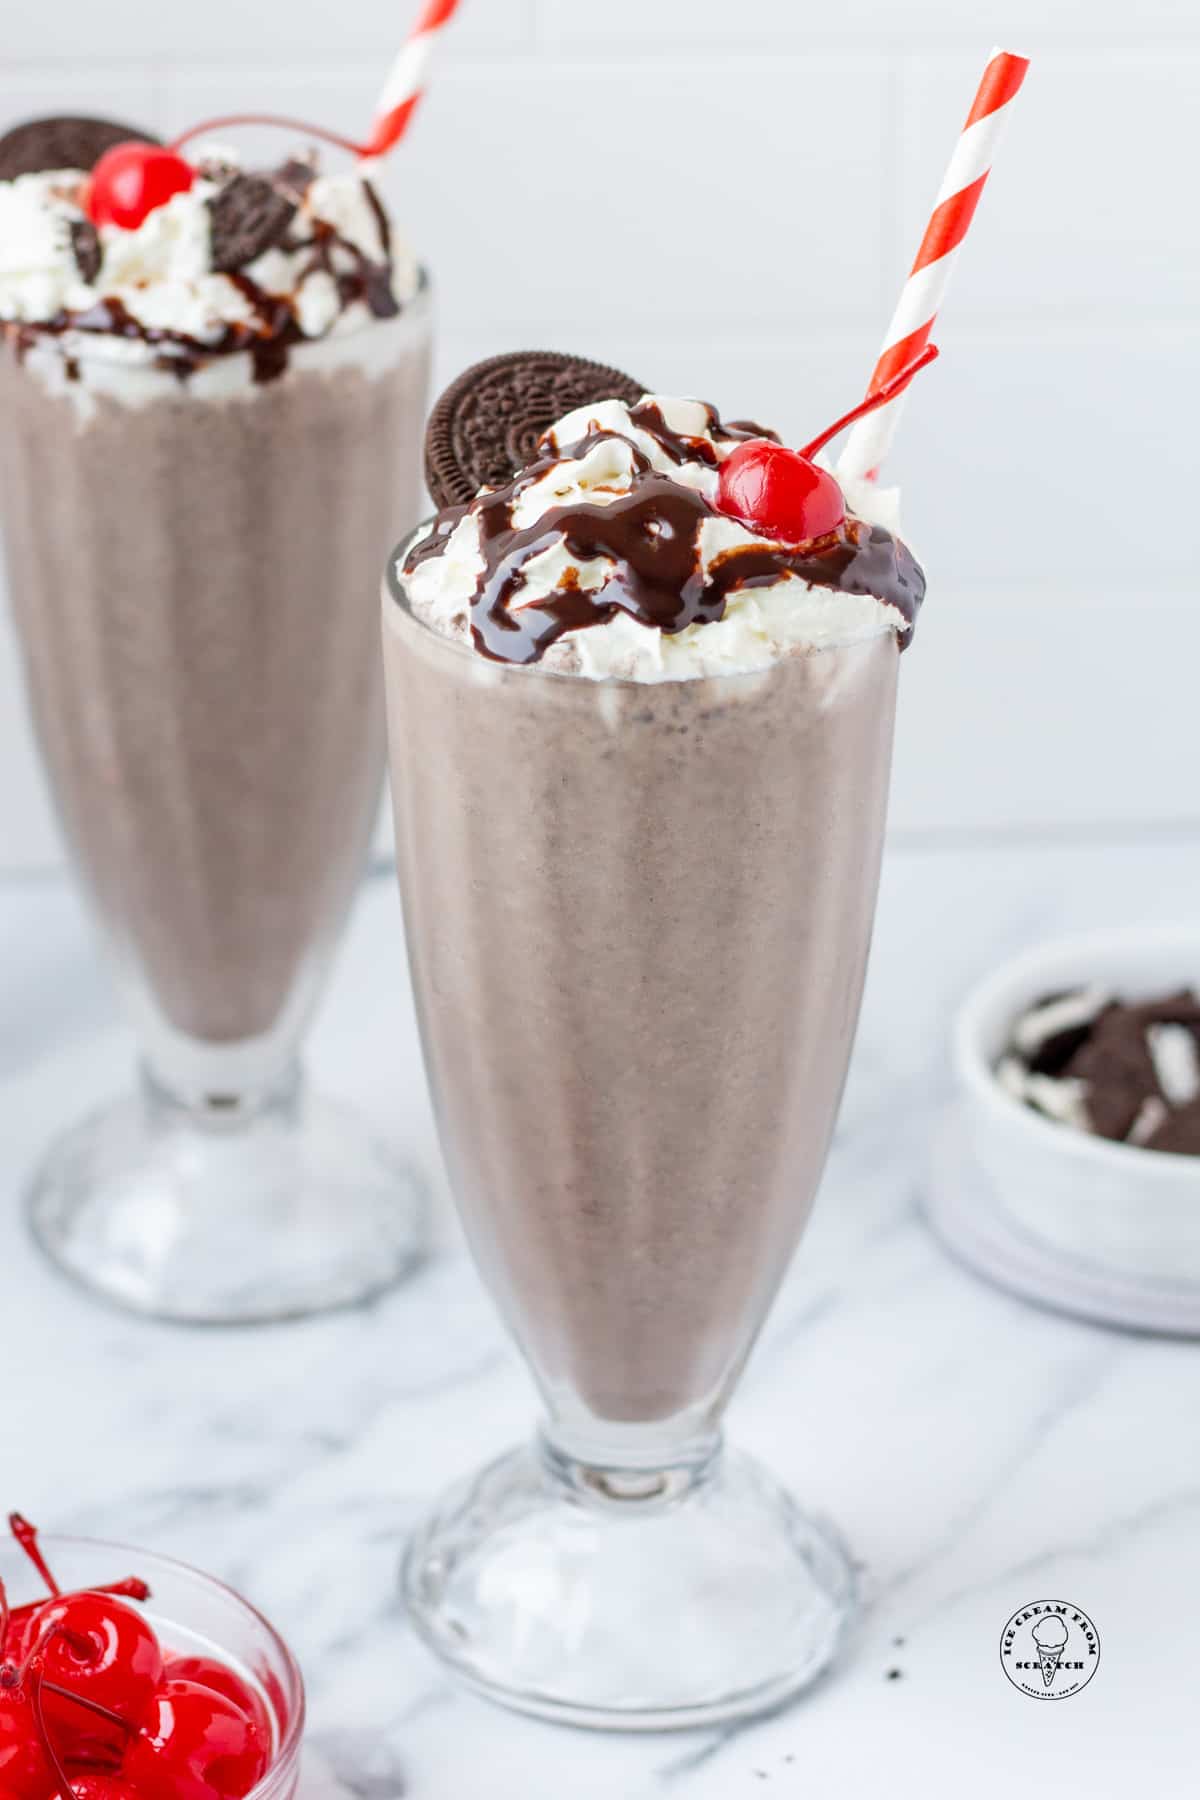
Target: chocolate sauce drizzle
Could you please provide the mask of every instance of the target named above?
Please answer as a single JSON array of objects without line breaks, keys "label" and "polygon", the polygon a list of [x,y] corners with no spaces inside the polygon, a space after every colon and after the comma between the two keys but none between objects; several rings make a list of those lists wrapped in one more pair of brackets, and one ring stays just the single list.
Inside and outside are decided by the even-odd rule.
[{"label": "chocolate sauce drizzle", "polygon": [[[243,271],[227,274],[254,312],[254,322],[227,322],[213,339],[200,339],[178,331],[148,326],[133,316],[117,297],[105,297],[83,312],[62,311],[49,320],[0,323],[0,330],[14,345],[21,358],[41,336],[59,336],[69,331],[137,340],[162,349],[154,364],[184,381],[212,359],[245,351],[251,359],[254,381],[261,384],[277,378],[286,369],[292,348],[313,341],[301,329],[293,299],[269,293]],[[401,311],[393,293],[389,226],[385,211],[371,184],[364,181],[365,194],[379,224],[386,260],[374,263],[325,220],[311,220],[311,235],[301,238],[289,233],[279,244],[285,252],[312,251],[298,274],[298,283],[314,272],[325,272],[335,281],[342,311],[361,301],[375,318],[385,319]],[[305,174],[311,182],[313,172],[299,161],[285,164],[273,177],[294,192]],[[336,267],[335,251],[353,260],[353,269]]]},{"label": "chocolate sauce drizzle", "polygon": [[[724,552],[703,571],[699,536],[705,519],[724,516],[699,492],[654,469],[630,439],[635,475],[630,492],[606,504],[576,502],[551,509],[526,528],[514,527],[513,514],[520,495],[564,458],[579,459],[598,443],[621,434],[599,430],[573,446],[546,453],[507,484],[471,503],[478,517],[484,567],[469,607],[475,648],[489,659],[516,664],[534,663],[565,633],[609,621],[619,611],[668,635],[721,619],[731,594],[777,582],[786,574],[845,593],[869,595],[896,608],[907,624],[899,636],[901,650],[910,640],[925,588],[924,575],[905,545],[885,529],[850,516],[837,531],[797,546],[758,543]],[[521,604],[527,566],[560,541],[577,562],[609,558],[613,572],[599,589],[584,591],[573,578],[537,602]],[[705,441],[672,432],[654,403],[641,402],[630,417],[676,465],[699,458],[716,466],[716,454]],[[470,508],[458,505],[440,512],[430,535],[409,553],[405,574],[443,552],[447,538]],[[747,420],[726,426],[710,406],[710,429],[716,437],[775,437]]]},{"label": "chocolate sauce drizzle", "polygon": [[[715,468],[720,463],[714,447],[705,437],[685,437],[668,427],[659,407],[653,400],[645,399],[630,409],[630,419],[644,434],[652,438],[667,457],[677,465],[698,459]],[[762,438],[780,443],[779,434],[750,420],[722,422],[716,408],[705,404],[710,434],[740,441]]]}]

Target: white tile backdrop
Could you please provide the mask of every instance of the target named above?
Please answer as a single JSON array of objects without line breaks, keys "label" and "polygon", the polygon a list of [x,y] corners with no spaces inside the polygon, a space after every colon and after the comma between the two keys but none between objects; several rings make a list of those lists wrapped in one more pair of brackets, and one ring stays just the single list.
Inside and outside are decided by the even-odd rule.
[{"label": "white tile backdrop", "polygon": [[[988,47],[997,39],[1034,55],[1034,66],[943,316],[944,361],[913,396],[894,464],[907,489],[909,530],[930,571],[932,599],[905,675],[893,828],[900,835],[1200,825],[1195,785],[1200,619],[1194,521],[1200,388],[1200,216],[1194,203],[1200,6],[1188,0],[739,0],[465,0],[431,95],[391,174],[392,203],[439,278],[442,377],[482,354],[536,341],[606,357],[665,390],[694,391],[799,435],[814,430],[858,395]],[[78,105],[170,129],[215,112],[264,107],[358,129],[416,0],[343,0],[337,8],[279,0],[207,0],[202,10],[158,0],[58,0],[52,9],[6,3],[0,55],[0,122]],[[0,614],[0,867],[37,867],[58,854],[27,731],[6,615]]]}]

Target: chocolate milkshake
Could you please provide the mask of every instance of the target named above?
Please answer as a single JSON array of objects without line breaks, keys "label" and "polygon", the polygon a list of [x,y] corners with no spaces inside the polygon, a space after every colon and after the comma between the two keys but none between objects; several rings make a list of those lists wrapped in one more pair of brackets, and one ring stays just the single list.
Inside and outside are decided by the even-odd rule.
[{"label": "chocolate milkshake", "polygon": [[[275,1105],[297,1106],[292,1073],[296,1045],[360,874],[383,777],[383,709],[373,595],[398,506],[415,518],[431,324],[424,277],[392,228],[362,165],[322,175],[314,157],[248,174],[229,151],[201,151],[182,189],[134,224],[97,223],[86,167],[26,168],[0,181],[0,486],[10,586],[34,720],[64,829],[132,1006],[154,1091],[177,1119],[229,1125]],[[301,1278],[302,1293],[274,1283],[270,1243],[251,1286],[259,1297],[225,1305],[215,1256],[204,1281],[216,1284],[206,1298],[193,1273],[202,1259],[193,1241],[190,1296],[143,1292],[151,1276],[144,1257],[112,1274],[94,1204],[112,1210],[111,1147],[95,1152],[103,1202],[90,1202],[87,1248],[73,1269],[138,1303],[189,1317],[304,1310],[316,1298],[316,1258]],[[79,1144],[68,1179],[61,1166],[42,1182],[42,1234],[62,1243],[81,1223]],[[256,1182],[315,1180],[311,1146]],[[120,1178],[147,1189],[145,1156],[122,1139]],[[177,1197],[182,1154],[148,1183]],[[370,1187],[396,1172],[380,1170],[374,1145],[360,1155]],[[338,1299],[352,1297],[363,1272],[333,1274]],[[334,1269],[352,1246],[352,1229],[329,1252]],[[30,159],[26,135],[14,134],[22,163]]]},{"label": "chocolate milkshake", "polygon": [[642,1424],[713,1406],[746,1354],[801,1233],[824,1161],[859,1005],[873,910],[889,767],[897,658],[893,632],[778,660],[762,671],[647,683],[615,678],[593,683],[508,666],[485,668],[398,606],[390,616],[386,651],[396,744],[437,745],[395,771],[398,839],[412,966],[451,1179],[477,1256],[553,1408],[566,1415]]},{"label": "chocolate milkshake", "polygon": [[[479,1685],[558,1717],[638,1711],[641,1704],[561,1672],[579,1647],[559,1640],[534,1671],[508,1605],[537,1637],[515,1574],[522,1553],[575,1611],[631,1579],[585,1555],[567,1505],[608,1502],[644,1515],[700,1486],[733,1536],[757,1527],[712,1471],[717,1420],[805,1225],[828,1147],[858,1013],[877,887],[899,657],[923,594],[924,578],[898,536],[870,517],[870,493],[841,494],[832,478],[750,423],[729,424],[699,401],[650,396],[589,402],[552,425],[520,472],[447,509],[398,551],[383,609],[398,860],[425,1052],[453,1186],[478,1260],[541,1386],[550,1415],[543,1458],[500,1464],[435,1520],[409,1557],[409,1599],[422,1630]],[[798,479],[813,532],[777,530],[782,477]],[[686,1503],[671,1516],[686,1539],[697,1517]]]}]

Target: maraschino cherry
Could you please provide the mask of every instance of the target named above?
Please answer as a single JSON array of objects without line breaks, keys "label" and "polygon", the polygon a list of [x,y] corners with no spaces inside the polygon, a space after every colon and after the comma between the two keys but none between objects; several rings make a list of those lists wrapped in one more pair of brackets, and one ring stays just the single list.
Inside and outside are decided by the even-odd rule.
[{"label": "maraschino cherry", "polygon": [[196,169],[174,151],[155,144],[134,141],[115,145],[98,160],[87,185],[84,204],[91,221],[98,226],[110,225],[133,231],[142,225],[149,214],[178,194],[190,190],[196,178]]},{"label": "maraschino cherry", "polygon": [[835,478],[801,453],[766,439],[751,439],[739,445],[721,465],[718,507],[754,529],[786,542],[799,543],[829,534],[841,525],[846,515],[841,489]]},{"label": "maraschino cherry", "polygon": [[[130,1729],[119,1717],[46,1681],[42,1658],[36,1653],[20,1665],[11,1659],[0,1661],[0,1794],[18,1796],[22,1800],[41,1800],[52,1788],[37,1707],[32,1702],[34,1676],[39,1694],[45,1689],[43,1704],[52,1700],[65,1710],[64,1740],[74,1761],[100,1772],[114,1769],[121,1759]],[[0,1582],[0,1643],[7,1598]]]},{"label": "maraschino cherry", "polygon": [[167,1657],[164,1670],[164,1679],[169,1682],[184,1681],[207,1688],[231,1701],[250,1716],[265,1744],[271,1743],[272,1729],[266,1705],[260,1695],[231,1668],[213,1658],[197,1655]]},{"label": "maraschino cherry", "polygon": [[[8,1800],[48,1800],[55,1787],[54,1754],[47,1737],[40,1705],[44,1672],[39,1657],[20,1667],[8,1655],[10,1615],[5,1587],[0,1580],[0,1793]],[[87,1702],[81,1704],[80,1715],[90,1715],[91,1709]]]},{"label": "maraschino cherry", "polygon": [[939,352],[930,344],[921,353],[860,404],[799,451],[793,450],[768,439],[751,439],[739,445],[721,465],[717,503],[720,510],[766,536],[797,545],[837,531],[846,518],[842,491],[835,477],[811,460],[829,441],[856,420],[896,397]]},{"label": "maraschino cherry", "polygon": [[72,1776],[67,1772],[49,1727],[45,1708],[44,1673],[35,1661],[30,1678],[30,1695],[32,1710],[45,1763],[51,1773],[60,1800],[139,1800],[130,1784],[117,1774],[90,1771]]},{"label": "maraschino cherry", "polygon": [[142,1800],[243,1800],[266,1772],[269,1750],[249,1716],[235,1703],[211,1689],[183,1681],[168,1681],[157,1693],[136,1738],[130,1741],[122,1771]]},{"label": "maraschino cherry", "polygon": [[163,1660],[158,1641],[147,1620],[122,1601],[94,1593],[83,1593],[47,1603],[38,1616],[35,1648],[40,1649],[47,1679],[69,1689],[73,1700],[59,1700],[52,1694],[46,1695],[46,1712],[54,1729],[68,1729],[80,1722],[74,1700],[90,1699],[135,1728],[145,1714],[163,1675]]}]

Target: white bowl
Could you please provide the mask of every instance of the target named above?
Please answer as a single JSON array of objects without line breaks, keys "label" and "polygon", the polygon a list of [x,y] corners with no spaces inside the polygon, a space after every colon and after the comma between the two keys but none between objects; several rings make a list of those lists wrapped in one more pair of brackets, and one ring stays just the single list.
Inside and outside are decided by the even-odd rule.
[{"label": "white bowl", "polygon": [[1001,966],[971,991],[958,1012],[953,1038],[953,1061],[962,1104],[963,1127],[973,1154],[1012,1221],[1039,1244],[1117,1276],[1165,1282],[1176,1288],[1200,1283],[1200,1158],[1136,1147],[1092,1136],[1045,1118],[1009,1095],[995,1079],[995,1065],[1009,1042],[1014,1021],[1031,1003],[1054,991],[1097,983],[1121,998],[1145,999],[1190,985],[1200,991],[1200,930],[1150,926],[1077,934],[1038,947]]}]

